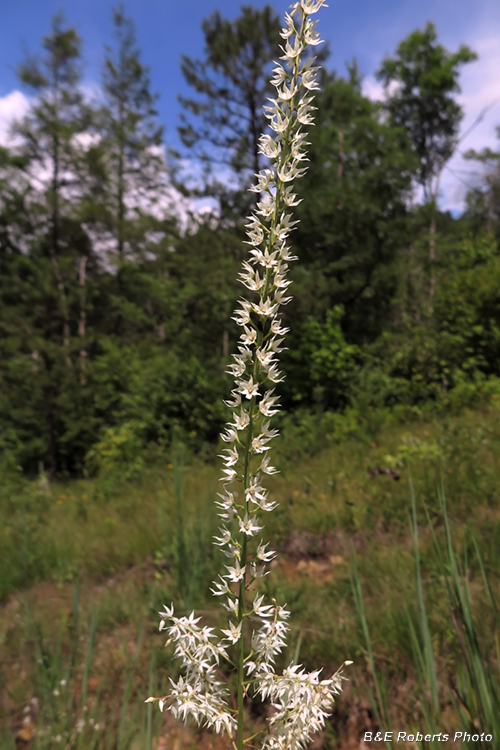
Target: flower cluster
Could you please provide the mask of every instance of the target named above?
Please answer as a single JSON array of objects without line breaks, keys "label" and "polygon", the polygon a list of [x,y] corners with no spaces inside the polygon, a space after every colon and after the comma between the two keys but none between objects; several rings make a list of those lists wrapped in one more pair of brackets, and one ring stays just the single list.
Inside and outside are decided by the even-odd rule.
[{"label": "flower cluster", "polygon": [[[284,648],[289,612],[274,601],[265,605],[263,595],[254,594],[256,580],[268,574],[268,565],[276,555],[257,537],[262,530],[262,514],[273,510],[277,503],[271,501],[263,482],[265,476],[277,473],[269,458],[270,443],[279,433],[271,427],[270,420],[279,410],[274,386],[284,380],[278,366],[278,355],[283,349],[283,338],[288,329],[283,326],[280,311],[289,301],[287,271],[294,258],[287,240],[296,223],[288,209],[299,204],[292,182],[304,174],[307,160],[305,126],[313,124],[313,91],[318,88],[314,58],[303,59],[306,48],[321,43],[312,17],[325,4],[324,0],[303,0],[293,3],[285,18],[281,62],[274,67],[272,81],[277,93],[265,109],[271,133],[260,136],[260,151],[272,164],[258,174],[252,190],[259,195],[256,208],[246,223],[249,260],[243,263],[240,280],[250,294],[241,300],[233,318],[243,330],[229,372],[236,379],[231,400],[226,402],[233,414],[220,438],[228,445],[223,450],[223,487],[217,504],[223,524],[215,542],[229,559],[224,572],[213,585],[212,593],[220,598],[230,616],[229,627],[223,630],[218,644],[213,643],[213,629],[199,627],[193,613],[190,617],[175,618],[172,607],[164,610],[160,627],[166,629],[186,674],[173,684],[170,698],[154,699],[183,719],[190,715],[198,722],[237,737],[237,749],[243,748],[243,699],[250,691],[264,699],[270,699],[275,709],[263,747],[282,750],[302,747],[314,732],[322,728],[341,685],[340,669],[330,680],[319,680],[319,672],[308,673],[293,665],[281,675],[274,674],[275,658]],[[229,707],[225,688],[215,675],[221,657],[235,667],[238,673],[237,708]],[[233,648],[238,657],[232,662],[227,650]]]}]

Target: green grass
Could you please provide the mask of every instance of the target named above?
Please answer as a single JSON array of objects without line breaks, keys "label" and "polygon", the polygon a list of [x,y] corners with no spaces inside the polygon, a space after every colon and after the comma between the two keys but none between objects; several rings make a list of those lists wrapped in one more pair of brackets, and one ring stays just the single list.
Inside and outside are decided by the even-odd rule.
[{"label": "green grass", "polygon": [[[404,727],[457,731],[466,726],[496,731],[499,713],[499,658],[500,510],[498,506],[500,427],[499,412],[494,402],[482,408],[431,421],[361,420],[342,438],[325,426],[322,451],[315,451],[308,424],[289,429],[276,454],[281,474],[271,479],[271,494],[281,505],[269,518],[266,535],[284,554],[262,586],[292,609],[290,644],[282,662],[298,660],[311,668],[323,665],[326,675],[347,658],[355,661],[323,743],[332,747],[358,742],[363,731]],[[60,735],[70,748],[153,748],[159,735],[173,739],[176,728],[142,701],[176,670],[157,630],[157,610],[162,603],[175,601],[179,609],[200,608],[211,625],[221,620],[216,603],[208,597],[209,584],[222,563],[210,542],[218,524],[212,502],[218,489],[219,468],[192,457],[176,455],[175,466],[154,468],[132,482],[113,477],[56,484],[29,483],[13,474],[6,477],[1,501],[0,588],[4,602],[0,612],[0,750],[12,748],[23,727],[38,727],[29,747],[45,749]],[[183,735],[183,747],[200,741],[193,728]],[[38,716],[31,705],[38,699]]]}]

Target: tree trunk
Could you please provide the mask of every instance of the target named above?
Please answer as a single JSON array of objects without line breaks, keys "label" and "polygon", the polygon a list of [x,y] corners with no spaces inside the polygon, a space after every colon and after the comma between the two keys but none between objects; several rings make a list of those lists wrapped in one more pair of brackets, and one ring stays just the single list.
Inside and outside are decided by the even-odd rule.
[{"label": "tree trunk", "polygon": [[493,231],[494,205],[494,180],[493,176],[489,176],[488,179],[489,190],[488,193],[488,210],[487,227],[487,231],[488,235],[492,235]]},{"label": "tree trunk", "polygon": [[52,363],[46,352],[42,351],[41,353],[47,375],[47,384],[43,389],[43,399],[45,411],[45,418],[47,442],[49,465],[49,475],[51,480],[55,479],[57,472],[58,465],[57,458],[57,449],[54,426],[55,420],[53,396],[53,390],[51,387],[51,377]]},{"label": "tree trunk", "polygon": [[[53,147],[52,160],[52,239],[49,248],[49,252],[59,293],[61,314],[63,329],[63,344],[65,351],[65,358],[67,366],[71,366],[71,360],[69,352],[70,328],[67,301],[63,278],[61,273],[58,259],[59,255],[59,227],[60,223],[59,208],[59,184],[60,156],[59,152],[60,148],[57,128],[53,134],[52,145]],[[56,75],[54,82],[56,103],[58,98],[58,80]],[[55,117],[57,118],[57,104]]]},{"label": "tree trunk", "polygon": [[86,376],[85,372],[86,368],[86,361],[87,353],[84,347],[84,342],[86,330],[86,303],[85,294],[87,257],[83,255],[80,261],[79,275],[80,295],[80,313],[78,329],[78,333],[82,343],[80,351],[80,386],[86,386]]},{"label": "tree trunk", "polygon": [[[337,178],[340,187],[343,177],[344,146],[344,136],[343,131],[339,130],[338,136],[339,140],[338,155]],[[339,198],[337,206],[337,210],[342,210],[342,194],[343,193],[339,192]]]},{"label": "tree trunk", "polygon": [[436,219],[434,205],[433,207],[429,233],[430,237],[429,242],[429,252],[430,274],[430,278],[429,295],[431,303],[430,312],[433,312],[432,303],[435,291],[436,280],[434,275],[435,271],[436,249]]}]

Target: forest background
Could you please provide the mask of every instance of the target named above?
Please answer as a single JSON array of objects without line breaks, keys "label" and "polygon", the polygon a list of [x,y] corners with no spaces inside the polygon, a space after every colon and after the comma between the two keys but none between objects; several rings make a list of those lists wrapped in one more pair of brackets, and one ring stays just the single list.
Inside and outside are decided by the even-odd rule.
[{"label": "forest background", "polygon": [[[114,35],[106,49],[98,96],[85,90],[82,41],[70,21],[56,14],[38,53],[19,62],[19,81],[31,98],[28,113],[12,125],[8,145],[0,148],[0,456],[2,529],[1,598],[43,579],[78,586],[152,559],[153,580],[124,594],[150,615],[162,598],[176,593],[187,606],[204,603],[210,577],[220,563],[207,552],[212,522],[202,507],[212,475],[231,380],[225,372],[237,338],[232,313],[242,290],[236,278],[245,255],[244,220],[252,205],[248,186],[265,161],[256,150],[281,23],[272,7],[243,6],[234,22],[215,12],[203,21],[204,48],[197,59],[184,56],[181,68],[191,94],[180,97],[179,149],[167,151],[148,68],[143,64],[133,22],[121,5],[113,11]],[[363,714],[367,729],[386,710],[373,673],[378,662],[401,677],[401,665],[391,663],[394,641],[408,660],[409,633],[403,628],[390,575],[399,576],[410,610],[418,599],[402,583],[412,561],[400,565],[399,551],[407,536],[407,462],[424,466],[416,487],[439,515],[434,488],[445,471],[453,485],[455,518],[468,550],[474,549],[469,520],[491,533],[483,550],[488,570],[496,571],[499,525],[495,507],[497,467],[492,450],[499,440],[500,342],[500,148],[469,149],[461,136],[460,74],[477,56],[467,45],[447,51],[430,23],[403,39],[393,54],[380,61],[377,79],[386,92],[382,102],[366,97],[356,60],[340,72],[331,71],[325,49],[316,123],[309,136],[309,173],[300,181],[294,249],[301,260],[292,271],[294,300],[286,307],[285,323],[290,329],[283,365],[280,461],[288,488],[281,487],[283,506],[270,533],[304,573],[317,556],[339,566],[349,557],[348,544],[331,534],[349,534],[358,546],[365,586],[373,568],[381,573],[372,582],[372,619],[381,650],[374,657],[362,627],[354,639],[352,611],[337,627],[334,646],[320,633],[301,643],[320,621],[326,631],[331,602],[320,612],[303,588],[286,587],[303,625],[293,647],[307,659],[320,652],[332,664],[351,638],[365,654],[378,697]],[[13,687],[3,705],[18,733],[37,722],[32,707],[24,726],[17,715],[37,684],[51,711],[61,683],[77,673],[77,644],[67,664],[36,618],[23,623],[41,665],[37,679],[5,666]],[[462,213],[439,210],[444,169],[460,148],[474,171]],[[136,617],[122,597],[100,605],[102,631]],[[444,639],[444,659],[461,647],[439,610],[440,592],[434,590],[436,641]],[[133,689],[123,666],[123,702],[115,714],[123,747],[131,747],[125,728]],[[345,599],[350,575],[332,579],[314,565],[309,573]],[[436,692],[436,723],[453,702],[443,693],[444,676]],[[383,580],[395,600],[376,626]],[[90,673],[85,666],[77,700],[82,718]],[[14,654],[21,642],[7,623],[2,641]],[[78,600],[74,597],[72,620],[61,642],[77,633]],[[182,492],[184,467],[196,467],[195,485]],[[382,559],[371,545],[382,536],[393,560]],[[89,617],[88,636],[90,666],[98,622]],[[383,475],[392,488],[380,492],[373,482]],[[485,653],[494,650],[491,626],[485,637]],[[496,116],[492,99],[480,116]],[[299,494],[305,503],[300,513],[293,504]]]},{"label": "forest background", "polygon": [[[84,96],[81,39],[62,17],[56,17],[41,52],[19,64],[19,80],[33,98],[29,113],[12,127],[10,148],[1,149],[1,381],[0,414],[2,457],[32,475],[42,470],[52,478],[96,472],[111,461],[121,461],[128,471],[170,446],[175,435],[197,452],[215,443],[223,417],[221,400],[229,385],[223,372],[236,335],[231,316],[239,291],[235,276],[242,257],[242,224],[250,206],[246,191],[254,173],[265,164],[256,151],[267,90],[266,81],[278,42],[278,18],[270,6],[260,11],[247,7],[233,24],[216,12],[204,22],[204,59],[183,58],[182,71],[194,95],[180,97],[183,153],[167,156],[147,70],[142,64],[132,21],[118,8],[114,14],[115,36],[106,52],[99,98]],[[311,136],[311,168],[300,189],[309,199],[298,211],[300,223],[294,242],[301,261],[294,273],[294,298],[286,314],[292,334],[285,360],[288,376],[281,395],[288,414],[394,405],[413,407],[439,400],[498,375],[497,256],[499,199],[498,153],[490,148],[466,153],[480,175],[467,195],[465,212],[458,216],[439,211],[439,183],[447,163],[460,145],[459,128],[464,113],[456,101],[461,68],[477,57],[465,45],[452,54],[440,45],[430,24],[401,43],[394,57],[383,61],[377,76],[388,92],[384,105],[365,97],[355,61],[344,76],[325,69],[316,128]],[[189,213],[187,194],[212,197],[213,212]],[[187,159],[192,173],[185,179]]]}]

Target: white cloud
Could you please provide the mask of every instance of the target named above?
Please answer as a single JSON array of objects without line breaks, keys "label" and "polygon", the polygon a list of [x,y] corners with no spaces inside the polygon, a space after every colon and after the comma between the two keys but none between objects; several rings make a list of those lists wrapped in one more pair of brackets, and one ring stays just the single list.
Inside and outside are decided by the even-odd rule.
[{"label": "white cloud", "polygon": [[10,135],[10,129],[13,122],[25,116],[29,109],[29,99],[21,92],[16,90],[3,97],[0,97],[0,145],[6,146],[13,141]]},{"label": "white cloud", "polygon": [[[370,75],[365,77],[362,82],[362,90],[364,95],[374,101],[383,101],[385,98],[385,92],[383,84],[376,79],[374,75]],[[391,82],[388,88],[389,94],[391,94],[396,90],[398,85],[397,82]]]},{"label": "white cloud", "polygon": [[[153,196],[144,196],[133,190],[130,199],[130,208],[148,211],[159,218],[170,215],[177,218],[181,232],[188,231],[194,220],[193,216],[196,212],[193,201],[183,196],[169,181],[166,176],[157,193]],[[15,90],[0,99],[0,146],[16,146],[16,139],[11,136],[10,132],[13,122],[22,118],[29,112],[30,101],[21,91]],[[47,182],[51,177],[50,169],[43,165],[37,164],[30,170],[30,180],[37,190],[44,191]],[[75,135],[75,143],[86,150],[100,139],[97,135],[85,132]],[[82,89],[86,100],[97,99],[100,93],[100,88],[88,82]],[[154,147],[155,156],[165,157],[163,148]],[[68,183],[72,184],[72,175],[68,173]],[[68,188],[68,198],[71,198],[70,192],[74,188]]]},{"label": "white cloud", "polygon": [[464,110],[465,114],[461,127],[461,134],[465,136],[459,144],[457,152],[451,159],[443,173],[441,207],[450,210],[462,210],[464,206],[464,199],[469,188],[475,185],[480,177],[479,166],[475,163],[464,159],[462,154],[471,149],[478,150],[489,147],[497,151],[500,145],[496,133],[496,128],[500,123],[500,77],[498,73],[500,69],[500,35],[493,35],[477,41],[471,45],[478,53],[480,60],[465,67],[461,78],[462,92],[457,98]]}]

